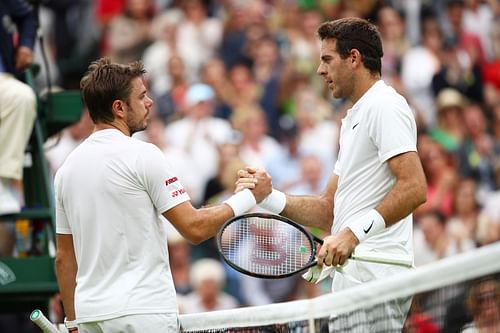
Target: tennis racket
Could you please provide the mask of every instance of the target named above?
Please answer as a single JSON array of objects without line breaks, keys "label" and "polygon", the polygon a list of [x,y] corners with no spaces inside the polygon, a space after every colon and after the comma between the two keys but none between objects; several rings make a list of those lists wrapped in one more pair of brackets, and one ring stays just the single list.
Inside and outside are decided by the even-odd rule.
[{"label": "tennis racket", "polygon": [[50,320],[45,317],[41,310],[35,309],[37,310],[32,311],[32,312],[30,316],[31,321],[35,323],[44,333],[61,333],[57,328]]},{"label": "tennis racket", "polygon": [[[318,264],[315,258],[317,246],[323,244],[322,240],[313,235],[302,226],[283,216],[261,213],[249,213],[234,217],[226,222],[218,232],[216,237],[218,250],[226,263],[236,270],[244,274],[255,277],[272,279],[288,277]],[[387,264],[409,267],[413,264],[411,258],[404,256],[373,253],[368,253],[360,255],[352,255],[349,259],[376,263]]]}]

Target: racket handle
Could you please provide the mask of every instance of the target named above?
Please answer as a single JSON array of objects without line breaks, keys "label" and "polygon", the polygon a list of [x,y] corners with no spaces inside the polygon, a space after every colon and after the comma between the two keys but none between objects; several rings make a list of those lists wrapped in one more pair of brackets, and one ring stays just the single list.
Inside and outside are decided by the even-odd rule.
[{"label": "racket handle", "polygon": [[380,253],[366,252],[364,253],[359,253],[351,255],[350,259],[375,263],[383,264],[387,264],[400,266],[407,267],[413,267],[413,260],[411,256],[396,254],[388,254],[386,253],[382,254]]},{"label": "racket handle", "polygon": [[30,316],[31,321],[35,323],[44,333],[61,333],[54,324],[51,323],[44,315],[41,310],[35,309],[37,310],[32,311],[31,315]]}]

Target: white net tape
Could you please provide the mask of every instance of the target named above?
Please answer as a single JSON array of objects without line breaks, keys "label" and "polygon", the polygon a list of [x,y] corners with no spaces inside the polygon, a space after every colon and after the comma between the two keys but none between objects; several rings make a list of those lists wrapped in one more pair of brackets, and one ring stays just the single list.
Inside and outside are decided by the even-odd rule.
[{"label": "white net tape", "polygon": [[343,291],[321,296],[314,299],[304,300],[253,307],[211,312],[199,314],[181,315],[182,326],[185,331],[189,331],[257,326],[269,325],[303,320],[311,322],[315,319],[344,314],[363,307],[367,307],[388,301],[417,294],[500,272],[500,242],[472,251],[444,259],[434,263],[382,280],[378,280]]}]

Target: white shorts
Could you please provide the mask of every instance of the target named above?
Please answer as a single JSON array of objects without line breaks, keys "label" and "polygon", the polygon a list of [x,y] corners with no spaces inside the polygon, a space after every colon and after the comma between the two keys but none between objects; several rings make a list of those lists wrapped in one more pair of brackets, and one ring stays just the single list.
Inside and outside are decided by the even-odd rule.
[{"label": "white shorts", "polygon": [[[393,300],[367,308],[358,310],[330,318],[329,327],[329,332],[401,332],[411,305],[412,296]],[[398,266],[390,265],[369,263],[357,261],[350,261],[343,269],[343,273],[336,272],[333,278],[332,287],[333,292],[350,288],[377,279],[382,279],[408,270],[408,268]]]},{"label": "white shorts", "polygon": [[110,332],[119,333],[130,333],[153,332],[180,332],[180,326],[179,319],[177,314],[139,314],[135,315],[131,315],[95,322],[82,323],[78,325],[79,329],[79,333],[106,333]]}]

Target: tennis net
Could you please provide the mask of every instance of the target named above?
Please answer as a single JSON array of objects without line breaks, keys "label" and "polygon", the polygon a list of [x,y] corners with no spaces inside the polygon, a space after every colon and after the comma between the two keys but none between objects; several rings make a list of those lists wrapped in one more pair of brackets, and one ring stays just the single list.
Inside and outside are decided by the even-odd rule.
[{"label": "tennis net", "polygon": [[[374,281],[346,290],[321,296],[313,299],[197,314],[181,315],[181,321],[183,332],[239,333],[282,332],[307,333],[316,332],[429,332],[461,332],[466,329],[475,332],[472,327],[495,325],[500,329],[500,242],[448,258],[383,280]],[[408,313],[399,313],[388,311],[393,303],[407,302],[412,304]],[[392,323],[399,322],[399,326]]]}]

